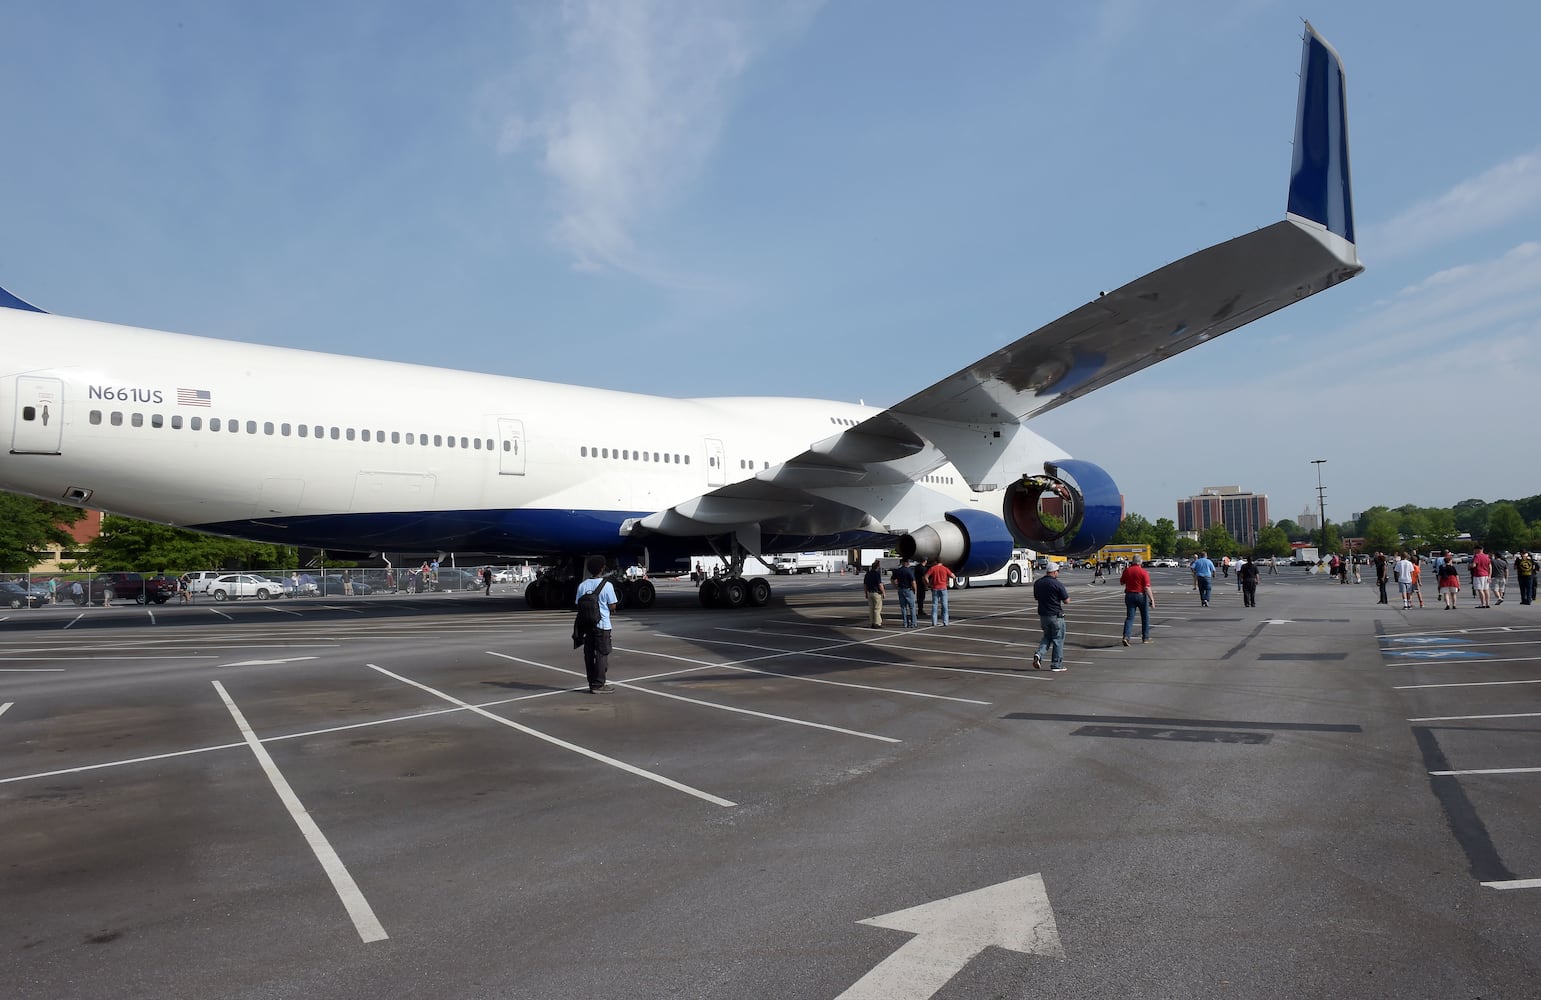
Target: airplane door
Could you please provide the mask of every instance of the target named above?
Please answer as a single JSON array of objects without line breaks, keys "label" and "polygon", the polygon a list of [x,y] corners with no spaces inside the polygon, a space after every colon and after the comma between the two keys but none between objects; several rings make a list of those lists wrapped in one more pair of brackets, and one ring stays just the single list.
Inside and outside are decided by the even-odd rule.
[{"label": "airplane door", "polygon": [[725,457],[723,444],[719,439],[705,439],[707,459],[707,466],[708,486],[720,486],[725,484]]},{"label": "airplane door", "polygon": [[522,421],[508,418],[498,418],[500,471],[500,475],[524,475],[526,467],[524,434]]},{"label": "airplane door", "polygon": [[17,402],[13,425],[12,453],[41,454],[59,454],[62,434],[62,412],[63,388],[61,379],[35,376],[17,376]]}]

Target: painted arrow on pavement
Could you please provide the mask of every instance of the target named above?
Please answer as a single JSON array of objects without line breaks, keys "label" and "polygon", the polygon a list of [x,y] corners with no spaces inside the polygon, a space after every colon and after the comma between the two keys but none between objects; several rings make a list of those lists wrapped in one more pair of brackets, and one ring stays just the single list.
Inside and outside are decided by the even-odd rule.
[{"label": "painted arrow on pavement", "polygon": [[867,925],[911,932],[916,935],[835,1000],[924,1000],[933,996],[978,953],[991,946],[1024,953],[1065,957],[1041,874],[1035,874],[857,922]]}]

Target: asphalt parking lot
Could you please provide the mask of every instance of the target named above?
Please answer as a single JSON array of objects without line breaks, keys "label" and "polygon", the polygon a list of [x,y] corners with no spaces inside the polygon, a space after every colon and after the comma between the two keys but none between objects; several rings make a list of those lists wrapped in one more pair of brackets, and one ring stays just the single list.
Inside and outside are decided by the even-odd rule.
[{"label": "asphalt parking lot", "polygon": [[1435,997],[1541,996],[1541,753],[1541,607],[1416,611],[1374,604],[1374,586],[1337,586],[1299,572],[1264,577],[1255,611],[1221,579],[1212,608],[1200,608],[1179,570],[1156,570],[1155,644],[1121,648],[1122,595],[1073,572],[1066,674],[1029,669],[1038,624],[1025,588],[954,591],[949,628],[868,630],[856,578],[781,581],[768,609],[704,612],[685,583],[664,584],[653,610],[618,613],[611,695],[589,695],[566,612],[531,612],[508,593],[16,611],[0,619],[0,946],[8,956],[0,987],[6,997]]}]

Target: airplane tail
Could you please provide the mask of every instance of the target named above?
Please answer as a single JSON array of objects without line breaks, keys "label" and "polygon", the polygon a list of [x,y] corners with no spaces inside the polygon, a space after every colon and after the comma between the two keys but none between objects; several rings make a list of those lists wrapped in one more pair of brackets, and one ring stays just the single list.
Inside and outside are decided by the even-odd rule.
[{"label": "airplane tail", "polygon": [[1355,241],[1350,176],[1344,74],[1338,52],[1306,21],[1293,158],[1287,210],[1289,215],[1318,224],[1352,245]]},{"label": "airplane tail", "polygon": [[12,294],[0,286],[0,307],[43,313],[46,312]]}]

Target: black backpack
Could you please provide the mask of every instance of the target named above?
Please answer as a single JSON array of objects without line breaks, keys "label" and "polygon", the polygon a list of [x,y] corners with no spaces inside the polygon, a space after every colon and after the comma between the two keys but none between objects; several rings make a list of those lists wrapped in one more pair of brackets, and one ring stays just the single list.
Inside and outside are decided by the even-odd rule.
[{"label": "black backpack", "polygon": [[604,579],[600,579],[597,586],[577,599],[576,608],[575,631],[586,634],[599,628],[601,618],[599,595],[605,585]]}]

